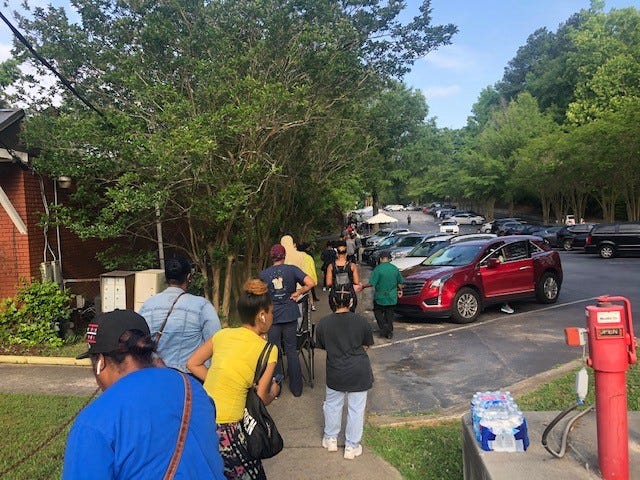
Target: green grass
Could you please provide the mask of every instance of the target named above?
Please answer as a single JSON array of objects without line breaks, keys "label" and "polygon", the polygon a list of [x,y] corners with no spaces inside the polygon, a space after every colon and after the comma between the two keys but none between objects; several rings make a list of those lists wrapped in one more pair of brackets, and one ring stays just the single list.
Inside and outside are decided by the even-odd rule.
[{"label": "green grass", "polygon": [[[406,480],[459,480],[462,476],[462,463],[461,424],[458,419],[427,427],[377,427],[369,425],[365,431],[364,443],[400,471]],[[61,425],[74,416],[89,397],[59,396],[28,394],[0,394],[0,472],[22,458],[49,436]],[[47,446],[30,457],[27,462],[1,477],[7,480],[31,480],[59,478],[68,427]],[[516,399],[523,411],[548,410],[562,410],[574,401],[573,386],[575,373],[571,373],[541,386],[541,387]],[[627,374],[628,394],[629,410],[640,411],[640,366],[634,365]],[[592,392],[586,403],[593,404]],[[593,372],[589,368],[589,377],[593,378]],[[593,380],[589,392],[593,391]]]},{"label": "green grass", "polygon": [[[364,443],[400,471],[405,480],[458,480],[462,478],[462,455],[461,424],[460,420],[443,422],[437,426],[417,427],[384,427],[366,426]],[[524,411],[548,411],[563,410],[577,400],[574,391],[575,371],[543,385],[533,391],[516,398],[519,407]],[[640,367],[636,363],[627,373],[628,409],[640,412]],[[588,369],[590,383],[589,392],[585,403],[590,406],[594,401],[593,370]]]},{"label": "green grass", "polygon": [[[61,426],[75,415],[85,403],[88,397],[44,395],[38,394],[0,394],[0,469],[0,473],[22,459]],[[64,446],[69,428],[68,425],[54,440],[41,450],[29,457],[27,461],[4,475],[0,475],[5,480],[49,479],[60,478],[64,451]]]}]

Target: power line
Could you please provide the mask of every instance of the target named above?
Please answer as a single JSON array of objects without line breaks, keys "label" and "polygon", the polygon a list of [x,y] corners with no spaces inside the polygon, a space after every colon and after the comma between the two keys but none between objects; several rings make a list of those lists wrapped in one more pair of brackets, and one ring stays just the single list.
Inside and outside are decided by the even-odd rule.
[{"label": "power line", "polygon": [[64,85],[80,100],[88,107],[104,119],[107,120],[104,114],[90,102],[82,96],[68,80],[56,70],[54,66],[50,64],[47,60],[38,53],[29,42],[0,11],[0,17],[7,25],[18,39],[35,57],[39,61],[50,70],[53,74],[57,76]]}]

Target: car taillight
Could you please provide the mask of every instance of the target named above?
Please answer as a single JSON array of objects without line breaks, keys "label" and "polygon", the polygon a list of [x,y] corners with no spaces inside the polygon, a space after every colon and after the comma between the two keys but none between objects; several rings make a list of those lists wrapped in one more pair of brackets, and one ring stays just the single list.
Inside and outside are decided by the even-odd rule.
[{"label": "car taillight", "polygon": [[592,238],[590,234],[588,235],[587,236],[586,241],[586,245],[590,245],[591,243]]}]

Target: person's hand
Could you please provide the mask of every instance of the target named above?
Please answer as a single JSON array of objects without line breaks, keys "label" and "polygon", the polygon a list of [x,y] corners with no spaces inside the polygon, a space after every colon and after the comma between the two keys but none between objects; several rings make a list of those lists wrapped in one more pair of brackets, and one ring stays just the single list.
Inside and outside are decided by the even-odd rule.
[{"label": "person's hand", "polygon": [[363,289],[363,288],[362,284],[355,284],[354,287],[354,291],[357,293],[361,292]]},{"label": "person's hand", "polygon": [[397,294],[398,298],[401,298],[403,296],[403,292],[400,288],[400,290],[398,290]]},{"label": "person's hand", "polygon": [[281,390],[281,386],[280,384],[276,382],[275,377],[272,381],[270,388],[270,394],[274,399],[278,397],[280,394]]}]

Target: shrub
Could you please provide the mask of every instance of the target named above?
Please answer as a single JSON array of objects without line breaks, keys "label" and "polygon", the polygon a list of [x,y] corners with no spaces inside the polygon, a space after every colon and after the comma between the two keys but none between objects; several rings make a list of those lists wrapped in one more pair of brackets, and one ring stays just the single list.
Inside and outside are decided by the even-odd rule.
[{"label": "shrub", "polygon": [[23,279],[22,283],[15,297],[3,300],[0,304],[0,341],[15,345],[34,346],[38,345],[61,346],[64,340],[57,334],[69,320],[71,315],[70,300],[70,295],[61,290],[56,282],[34,282],[29,284]]}]

